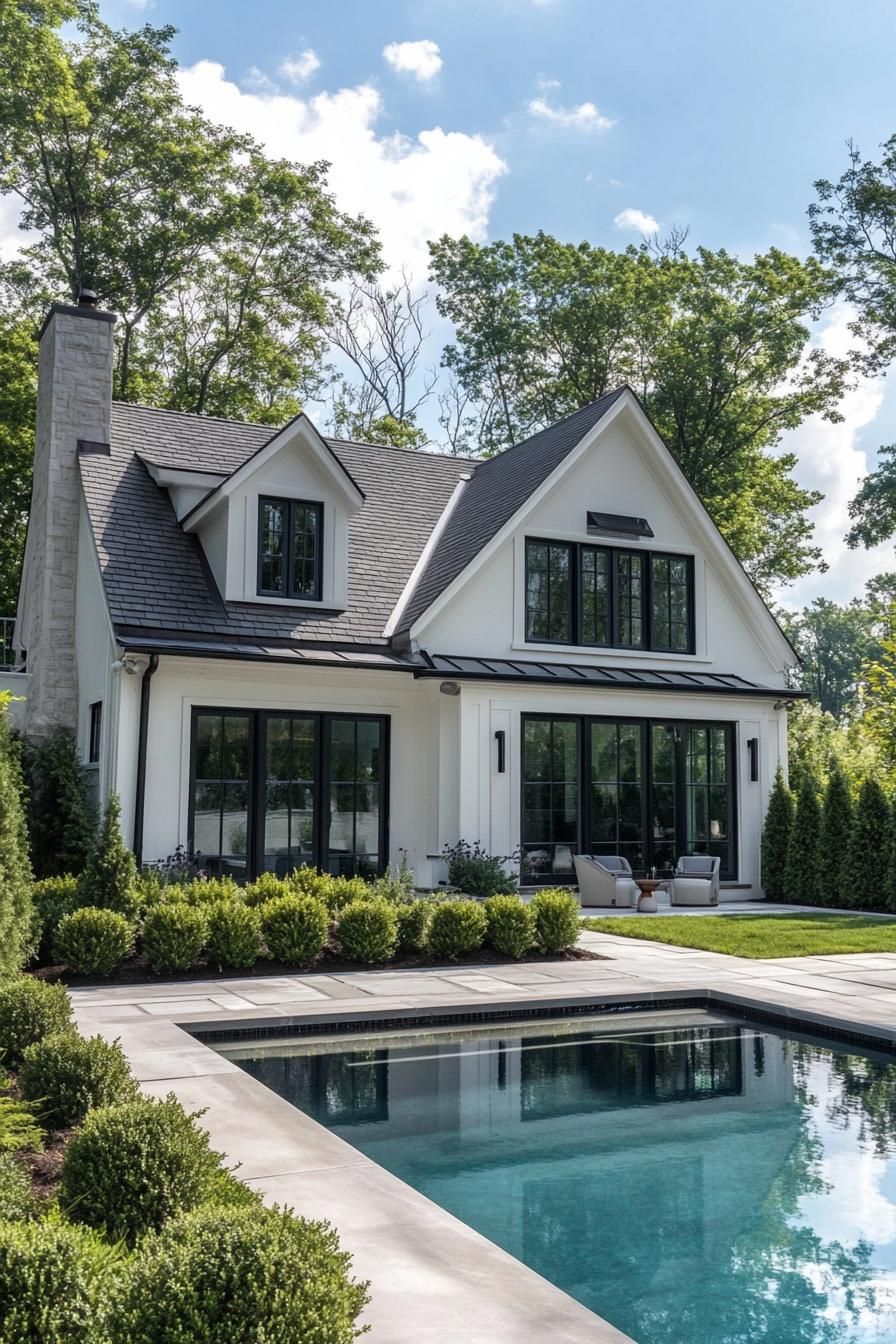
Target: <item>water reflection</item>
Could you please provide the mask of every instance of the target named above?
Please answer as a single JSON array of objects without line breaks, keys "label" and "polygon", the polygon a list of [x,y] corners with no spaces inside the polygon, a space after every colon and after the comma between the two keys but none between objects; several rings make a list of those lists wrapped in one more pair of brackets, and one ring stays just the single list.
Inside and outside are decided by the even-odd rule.
[{"label": "water reflection", "polygon": [[245,1048],[227,1052],[256,1077],[643,1344],[875,1344],[896,1339],[896,1064],[691,1013],[669,1022],[602,1019],[522,1029],[390,1038],[365,1049],[340,1050],[331,1043]]}]

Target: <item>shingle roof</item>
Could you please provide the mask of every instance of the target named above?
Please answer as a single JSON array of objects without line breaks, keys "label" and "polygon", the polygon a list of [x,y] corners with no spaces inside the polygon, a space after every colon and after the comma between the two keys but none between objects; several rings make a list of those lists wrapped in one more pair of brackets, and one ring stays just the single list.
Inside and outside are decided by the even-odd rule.
[{"label": "shingle roof", "polygon": [[400,616],[396,633],[409,631],[416,620],[464,569],[607,412],[626,389],[619,388],[498,455],[476,465]]},{"label": "shingle roof", "polygon": [[309,610],[296,607],[222,601],[196,537],[181,530],[166,490],[155,485],[139,455],[159,464],[230,473],[273,436],[273,428],[116,403],[112,410],[111,454],[79,457],[80,471],[112,619],[116,626],[224,636],[237,640],[315,642],[384,645],[383,630],[425,544],[461,476],[470,470],[469,460],[422,452],[329,440],[331,448],[364,493],[366,501],[349,523],[349,603],[346,611]]}]

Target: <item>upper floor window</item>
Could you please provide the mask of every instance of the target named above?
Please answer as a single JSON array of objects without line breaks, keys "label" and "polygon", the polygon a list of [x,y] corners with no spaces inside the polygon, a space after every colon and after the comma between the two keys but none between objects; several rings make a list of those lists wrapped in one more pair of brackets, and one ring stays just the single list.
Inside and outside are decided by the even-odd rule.
[{"label": "upper floor window", "polygon": [[89,707],[88,750],[87,760],[89,764],[95,764],[100,762],[101,738],[102,710],[102,701],[92,703]]},{"label": "upper floor window", "polygon": [[299,599],[320,600],[322,587],[322,554],[321,550],[323,507],[320,503],[263,497],[259,500],[259,545],[258,590],[260,595]]},{"label": "upper floor window", "polygon": [[526,539],[526,639],[530,641],[683,653],[694,652],[693,557],[574,543]]}]

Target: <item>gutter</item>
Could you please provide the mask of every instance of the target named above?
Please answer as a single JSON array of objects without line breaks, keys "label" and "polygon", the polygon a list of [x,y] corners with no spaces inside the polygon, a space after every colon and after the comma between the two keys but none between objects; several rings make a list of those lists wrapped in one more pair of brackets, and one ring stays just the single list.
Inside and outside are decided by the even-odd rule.
[{"label": "gutter", "polygon": [[149,659],[143,674],[141,684],[136,775],[133,850],[138,869],[142,866],[142,856],[144,823],[146,772],[151,685],[151,680],[158,668],[160,657],[158,653],[154,652],[149,655]]}]

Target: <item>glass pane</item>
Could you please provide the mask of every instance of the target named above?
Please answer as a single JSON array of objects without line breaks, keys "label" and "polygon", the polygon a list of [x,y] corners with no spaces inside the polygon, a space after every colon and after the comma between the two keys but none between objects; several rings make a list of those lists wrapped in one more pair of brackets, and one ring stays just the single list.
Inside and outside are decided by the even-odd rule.
[{"label": "glass pane", "polygon": [[249,840],[250,717],[246,715],[213,713],[197,715],[195,729],[195,772],[192,784],[193,796],[191,845],[203,866],[210,874],[231,874],[242,879],[246,877]]},{"label": "glass pane", "polygon": [[195,771],[197,780],[208,779],[219,779],[221,771],[221,744],[222,740],[220,715],[203,715],[197,715],[196,726],[196,738]]},{"label": "glass pane", "polygon": [[574,875],[573,856],[578,847],[579,829],[579,782],[578,721],[560,720],[524,720],[522,731],[523,749],[522,870],[525,881],[570,881]]},{"label": "glass pane", "polygon": [[588,847],[592,852],[625,855],[634,868],[644,865],[643,781],[641,737],[641,723],[616,723],[592,722],[590,726],[592,767]]},{"label": "glass pane", "polygon": [[286,509],[282,501],[263,501],[261,507],[259,548],[260,560],[260,586],[263,591],[278,593],[284,592],[284,561],[286,526]]},{"label": "glass pane", "polygon": [[317,595],[320,510],[317,506],[292,504],[292,596],[313,598]]},{"label": "glass pane", "polygon": [[355,780],[355,737],[356,725],[353,719],[340,719],[331,721],[330,730],[330,776],[333,781]]},{"label": "glass pane", "polygon": [[619,779],[627,781],[641,781],[641,730],[639,725],[628,724],[619,726]]},{"label": "glass pane", "polygon": [[201,783],[197,781],[194,794],[193,849],[197,855],[220,854],[221,788],[219,784]]},{"label": "glass pane", "polygon": [[584,546],[581,552],[580,578],[581,600],[581,643],[604,645],[610,643],[609,611],[609,557],[606,551]]},{"label": "glass pane", "polygon": [[578,738],[577,723],[568,721],[556,721],[553,725],[552,779],[556,781],[576,781],[578,776]]},{"label": "glass pane", "polygon": [[315,721],[311,718],[272,715],[266,718],[266,757],[265,812],[263,831],[263,868],[283,877],[298,866],[314,864],[315,804]]},{"label": "glass pane", "polygon": [[617,744],[616,725],[608,723],[593,723],[591,727],[592,755],[592,779],[602,781],[615,780],[617,776]]},{"label": "glass pane", "polygon": [[380,773],[382,757],[382,725],[379,721],[364,719],[351,720],[333,719],[329,725],[331,773],[326,867],[332,873],[346,875],[373,875],[380,870],[383,860],[380,850]]}]

